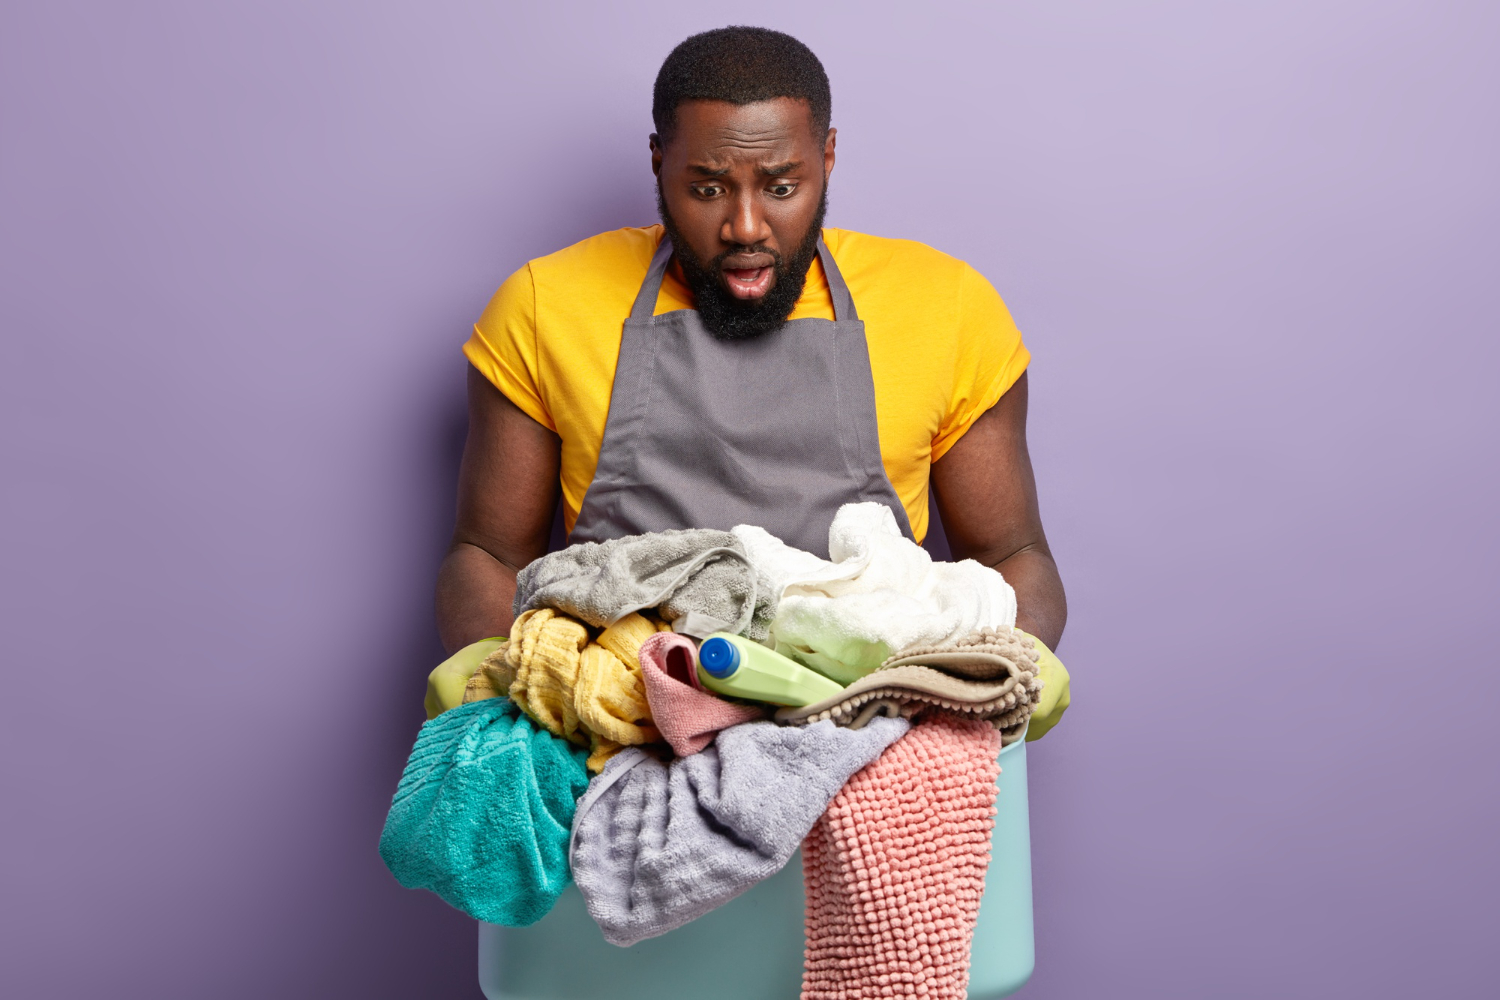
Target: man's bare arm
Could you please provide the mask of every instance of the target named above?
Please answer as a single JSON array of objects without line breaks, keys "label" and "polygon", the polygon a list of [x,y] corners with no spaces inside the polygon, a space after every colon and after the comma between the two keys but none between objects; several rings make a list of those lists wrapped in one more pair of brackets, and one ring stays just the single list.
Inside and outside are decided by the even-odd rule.
[{"label": "man's bare arm", "polygon": [[972,558],[999,571],[1017,592],[1018,610],[1017,626],[1055,649],[1066,623],[1066,601],[1063,586],[1043,530],[1025,432],[1029,382],[1025,373],[1000,400],[973,424],[956,444],[932,466],[931,479],[937,505],[954,559]]},{"label": "man's bare arm", "polygon": [[439,574],[436,603],[440,641],[450,653],[480,639],[507,634],[512,622],[511,610],[518,571],[546,551],[559,491],[560,439],[510,402],[480,373],[470,365],[468,372],[469,427],[459,476],[457,516],[453,539]]}]

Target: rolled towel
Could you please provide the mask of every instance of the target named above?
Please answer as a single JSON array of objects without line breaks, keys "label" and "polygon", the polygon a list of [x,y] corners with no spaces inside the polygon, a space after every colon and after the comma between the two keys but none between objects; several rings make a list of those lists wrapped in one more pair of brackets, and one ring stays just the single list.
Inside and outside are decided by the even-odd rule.
[{"label": "rolled towel", "polygon": [[700,752],[713,741],[717,733],[732,726],[765,717],[765,708],[726,701],[698,688],[692,683],[696,670],[695,646],[691,640],[675,633],[661,632],[646,640],[639,650],[639,660],[652,718],[657,728],[678,756],[685,757]]}]

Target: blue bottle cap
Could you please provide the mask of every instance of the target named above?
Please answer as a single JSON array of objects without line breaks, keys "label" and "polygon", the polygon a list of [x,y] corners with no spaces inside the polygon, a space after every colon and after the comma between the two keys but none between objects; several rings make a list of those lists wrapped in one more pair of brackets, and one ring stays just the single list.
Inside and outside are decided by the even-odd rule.
[{"label": "blue bottle cap", "polygon": [[723,679],[733,674],[739,666],[740,654],[736,646],[724,638],[712,637],[702,643],[698,655],[699,663],[707,673],[716,678]]}]

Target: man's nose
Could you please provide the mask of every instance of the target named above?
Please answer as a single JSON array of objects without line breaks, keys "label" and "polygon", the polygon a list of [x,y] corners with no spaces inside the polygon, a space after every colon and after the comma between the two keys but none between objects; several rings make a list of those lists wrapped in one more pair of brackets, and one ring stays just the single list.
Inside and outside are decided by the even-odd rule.
[{"label": "man's nose", "polygon": [[754,191],[742,191],[731,201],[730,212],[721,227],[721,238],[725,243],[741,246],[752,246],[769,242],[771,235],[770,228]]}]

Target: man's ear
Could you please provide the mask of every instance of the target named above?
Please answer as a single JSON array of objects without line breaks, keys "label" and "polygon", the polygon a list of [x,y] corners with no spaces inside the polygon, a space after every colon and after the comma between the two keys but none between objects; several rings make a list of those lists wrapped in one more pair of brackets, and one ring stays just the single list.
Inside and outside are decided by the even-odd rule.
[{"label": "man's ear", "polygon": [[825,142],[824,153],[824,177],[826,185],[835,163],[835,152],[837,128],[829,128]]},{"label": "man's ear", "polygon": [[651,152],[651,161],[653,174],[659,178],[662,162],[662,157],[663,153],[659,137],[655,132],[649,135],[649,145]]}]

